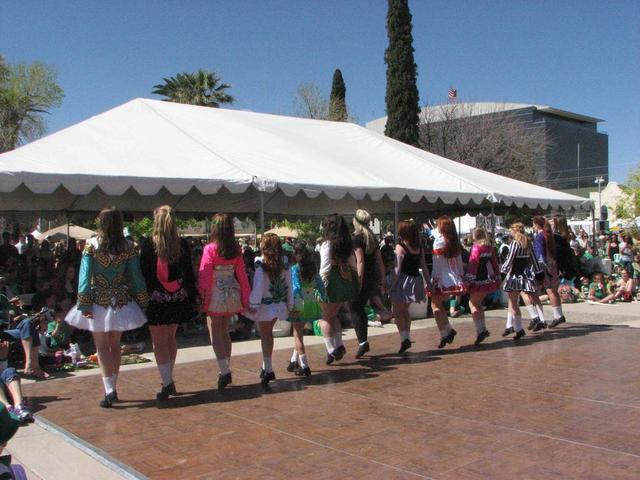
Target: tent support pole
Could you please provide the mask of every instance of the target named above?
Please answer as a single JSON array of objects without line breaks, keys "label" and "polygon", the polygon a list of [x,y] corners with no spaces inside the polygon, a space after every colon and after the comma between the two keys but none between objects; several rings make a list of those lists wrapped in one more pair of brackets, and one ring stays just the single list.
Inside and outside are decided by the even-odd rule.
[{"label": "tent support pole", "polygon": [[260,204],[259,220],[260,230],[261,234],[263,234],[265,230],[265,223],[264,202],[264,192],[261,191],[259,192]]},{"label": "tent support pole", "polygon": [[495,242],[495,233],[496,221],[494,211],[494,205],[495,204],[491,203],[491,233],[492,243]]},{"label": "tent support pole", "polygon": [[596,238],[595,219],[595,210],[593,206],[591,207],[592,227],[592,248],[596,249]]},{"label": "tent support pole", "polygon": [[399,241],[398,238],[398,227],[399,219],[398,202],[394,200],[394,235],[396,243]]}]

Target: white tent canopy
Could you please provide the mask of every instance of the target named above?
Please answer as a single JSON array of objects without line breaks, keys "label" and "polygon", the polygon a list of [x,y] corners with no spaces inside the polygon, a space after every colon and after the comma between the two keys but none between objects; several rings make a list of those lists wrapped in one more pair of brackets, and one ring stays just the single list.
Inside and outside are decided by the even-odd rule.
[{"label": "white tent canopy", "polygon": [[185,212],[229,211],[234,213],[257,212],[263,207],[263,212],[296,215],[318,215],[332,211],[353,212],[355,208],[367,208],[377,213],[428,211],[454,204],[463,209],[486,208],[489,204],[533,208],[587,209],[591,204],[588,200],[475,169],[388,138],[353,124],[193,106],[146,99],[137,99],[0,156],[0,211],[96,211],[109,203],[131,211],[150,211],[160,203],[168,203]]}]

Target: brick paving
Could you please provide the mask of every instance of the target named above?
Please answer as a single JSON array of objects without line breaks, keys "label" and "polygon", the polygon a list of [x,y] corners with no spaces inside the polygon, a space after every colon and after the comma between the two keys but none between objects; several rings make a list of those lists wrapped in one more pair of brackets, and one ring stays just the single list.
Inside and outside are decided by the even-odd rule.
[{"label": "brick paving", "polygon": [[155,367],[122,372],[118,387],[121,400],[111,411],[98,408],[102,386],[99,375],[25,384],[26,393],[39,414],[151,479],[267,479],[296,478],[325,479],[346,478],[391,479],[433,478],[440,479],[528,478],[533,479],[640,479],[640,369],[636,366],[640,353],[640,329],[570,324],[554,331],[528,335],[519,345],[500,336],[504,322],[490,319],[492,335],[482,347],[470,346],[475,336],[471,323],[460,324],[454,345],[437,351],[437,330],[432,328],[415,331],[413,347],[406,356],[395,355],[400,342],[396,334],[373,337],[371,356],[355,361],[356,342],[346,342],[348,354],[337,366],[324,366],[325,350],[319,345],[308,348],[313,376],[308,382],[285,372],[290,350],[274,352],[274,365],[278,379],[267,391],[257,384],[261,358],[257,353],[232,358],[234,385],[225,392],[214,391],[217,372],[215,360],[178,364],[174,374],[180,395],[159,409],[154,398],[160,382]]}]

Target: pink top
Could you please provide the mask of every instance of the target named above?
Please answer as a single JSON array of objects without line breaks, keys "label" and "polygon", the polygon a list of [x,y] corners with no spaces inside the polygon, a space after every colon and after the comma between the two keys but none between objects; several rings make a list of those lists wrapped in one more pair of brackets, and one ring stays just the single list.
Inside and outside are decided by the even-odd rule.
[{"label": "pink top", "polygon": [[179,290],[181,286],[181,282],[177,280],[169,281],[169,265],[167,261],[161,259],[159,256],[156,263],[157,275],[158,279],[166,291],[170,293],[174,293]]},{"label": "pink top", "polygon": [[203,310],[207,311],[213,283],[214,269],[216,265],[234,265],[235,275],[240,287],[240,294],[243,307],[249,309],[249,298],[251,290],[245,269],[243,257],[240,248],[238,248],[238,255],[234,258],[230,259],[226,259],[217,254],[217,243],[210,243],[205,246],[202,257],[199,269],[198,287]]}]

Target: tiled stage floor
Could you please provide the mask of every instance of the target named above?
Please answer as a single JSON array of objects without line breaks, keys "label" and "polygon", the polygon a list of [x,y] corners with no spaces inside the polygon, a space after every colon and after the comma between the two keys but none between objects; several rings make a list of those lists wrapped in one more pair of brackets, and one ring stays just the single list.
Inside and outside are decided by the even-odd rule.
[{"label": "tiled stage floor", "polygon": [[424,478],[449,479],[636,479],[640,478],[640,329],[569,324],[555,331],[529,335],[518,345],[501,337],[502,321],[490,320],[492,335],[480,349],[468,346],[475,336],[471,323],[460,325],[454,345],[437,351],[437,331],[432,328],[415,331],[413,349],[404,357],[394,354],[400,342],[396,334],[372,338],[372,356],[355,362],[355,343],[347,343],[348,354],[338,366],[324,366],[325,350],[319,345],[309,349],[314,376],[307,383],[286,372],[289,350],[274,353],[277,380],[268,392],[256,384],[262,356],[254,354],[233,358],[234,386],[223,393],[212,390],[218,373],[214,360],[177,365],[174,378],[181,394],[159,410],[154,399],[159,382],[155,367],[122,373],[118,390],[123,401],[110,411],[98,408],[102,384],[99,376],[40,382],[25,387],[39,415],[101,449],[114,458],[152,479],[282,479],[401,479]]}]

